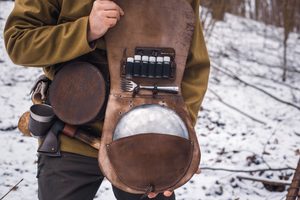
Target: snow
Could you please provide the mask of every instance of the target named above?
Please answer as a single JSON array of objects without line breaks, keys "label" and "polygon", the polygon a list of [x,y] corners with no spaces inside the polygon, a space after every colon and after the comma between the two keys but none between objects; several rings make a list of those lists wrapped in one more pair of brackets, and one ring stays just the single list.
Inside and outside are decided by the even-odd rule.
[{"label": "snow", "polygon": [[[279,102],[258,90],[243,84],[212,67],[209,88],[203,103],[196,128],[202,153],[201,167],[208,167],[246,170],[250,169],[295,167],[299,157],[300,135],[299,124],[300,120],[299,109]],[[282,29],[227,14],[223,22],[217,22],[208,40],[207,44],[213,65],[230,74],[234,74],[243,80],[262,89],[283,100],[300,106],[300,72],[289,72],[285,83],[281,82],[283,59]],[[36,162],[36,155],[37,143],[35,139],[22,136],[16,128],[19,116],[31,106],[29,92],[35,79],[42,71],[37,68],[27,68],[14,65],[6,54],[3,42],[3,34],[0,38],[0,103],[1,107],[0,124],[0,144],[1,148],[0,165],[0,197],[6,193],[10,188],[23,178],[17,190],[10,193],[5,199],[17,199],[28,200],[37,199]],[[192,200],[204,199],[233,200],[237,199],[262,200],[268,199],[277,200],[284,199],[286,192],[271,192],[265,189],[261,183],[244,180],[240,181],[236,177],[241,175],[280,180],[285,176],[286,181],[291,181],[293,171],[254,173],[236,173],[220,171],[202,170],[202,174],[194,176],[186,185],[176,190],[177,200],[185,199]],[[300,71],[300,34],[292,33],[288,41],[288,68]],[[0,31],[3,32],[5,20],[13,7],[13,2],[0,2]],[[96,199],[114,199],[109,181],[105,180],[98,191]],[[261,121],[266,124],[257,122],[231,108],[236,108]],[[223,103],[217,98],[216,94],[221,97]]]}]

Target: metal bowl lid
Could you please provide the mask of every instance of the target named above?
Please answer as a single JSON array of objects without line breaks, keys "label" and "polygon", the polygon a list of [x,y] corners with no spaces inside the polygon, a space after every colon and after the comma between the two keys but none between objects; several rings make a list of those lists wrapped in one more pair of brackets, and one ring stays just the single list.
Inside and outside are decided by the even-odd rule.
[{"label": "metal bowl lid", "polygon": [[62,68],[55,76],[50,88],[49,94],[50,98],[50,102],[57,117],[66,123],[74,125],[81,125],[92,121],[97,118],[100,112],[103,108],[105,103],[106,95],[106,87],[104,79],[99,69],[93,65],[89,63],[85,62],[72,62],[62,67]]},{"label": "metal bowl lid", "polygon": [[188,131],[186,125],[175,111],[163,106],[156,104],[148,104],[139,106],[131,110],[122,116],[115,129],[114,134],[113,140],[116,140],[122,138],[139,134],[150,133],[157,133],[178,136],[184,138],[189,139]]}]

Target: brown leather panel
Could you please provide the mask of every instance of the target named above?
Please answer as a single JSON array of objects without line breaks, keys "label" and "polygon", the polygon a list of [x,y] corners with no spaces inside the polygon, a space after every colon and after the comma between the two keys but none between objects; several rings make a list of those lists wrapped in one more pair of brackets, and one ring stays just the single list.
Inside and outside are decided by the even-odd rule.
[{"label": "brown leather panel", "polygon": [[164,105],[170,108],[175,110],[185,123],[188,129],[190,141],[193,142],[192,160],[188,169],[186,173],[178,183],[174,186],[170,186],[169,190],[173,190],[181,186],[187,182],[196,172],[198,168],[200,160],[200,151],[198,141],[193,127],[190,121],[190,117],[188,113],[187,109],[181,96],[179,95],[172,95],[159,97],[154,100],[151,96],[147,96],[132,98],[129,96],[123,95],[110,95],[108,105],[109,112],[106,112],[106,116],[105,120],[107,120],[104,126],[101,139],[101,143],[99,151],[99,157],[98,157],[101,170],[110,181],[113,184],[117,187],[125,191],[133,193],[143,193],[146,191],[142,190],[135,189],[124,184],[117,175],[108,156],[106,149],[108,145],[112,143],[112,140],[114,129],[117,123],[126,112],[137,106],[147,104],[155,104]]},{"label": "brown leather panel", "polygon": [[[144,189],[135,188],[124,183],[117,174],[107,153],[107,145],[112,144],[113,133],[117,123],[121,119],[122,115],[137,106],[148,104],[157,104],[166,106],[174,110],[181,118],[188,128],[190,141],[193,145],[191,153],[191,162],[182,178],[173,184],[169,185],[169,190],[173,190],[185,184],[196,172],[198,168],[200,160],[200,151],[196,135],[189,116],[187,108],[179,91],[178,95],[172,95],[165,93],[159,93],[154,99],[149,91],[142,91],[133,99],[131,92],[121,92],[121,85],[120,70],[124,49],[127,48],[127,56],[133,56],[135,47],[167,47],[172,48],[176,51],[175,60],[177,66],[176,71],[176,76],[174,80],[159,80],[159,84],[156,80],[145,79],[139,83],[148,84],[156,84],[160,86],[167,85],[177,86],[180,88],[193,32],[195,17],[193,10],[190,5],[186,0],[116,0],[117,4],[124,10],[125,14],[114,28],[110,29],[105,36],[107,48],[111,85],[110,92],[101,139],[101,143],[99,151],[99,165],[103,173],[110,182],[117,187],[125,191],[132,193],[145,193]],[[133,173],[132,175],[135,180],[142,177]]]},{"label": "brown leather panel", "polygon": [[88,63],[82,62],[73,62],[64,66],[56,75],[50,87],[50,102],[56,115],[63,121],[69,124],[76,125],[81,125],[90,122],[96,118],[100,112],[103,106],[105,101],[106,89],[105,82],[101,73],[96,67]]},{"label": "brown leather panel", "polygon": [[[124,49],[127,49],[127,56],[133,56],[135,47],[167,47],[175,49],[176,53],[175,61],[177,64],[177,76],[172,85],[180,86],[192,37],[195,23],[195,18],[193,10],[189,3],[184,0],[116,0],[115,2],[124,10],[125,14],[114,28],[109,30],[105,37],[108,53],[108,57],[111,79],[111,93],[120,93],[120,65],[122,58]],[[170,85],[170,80],[160,80],[160,85]],[[155,83],[157,80],[148,79],[143,82],[145,84]]]},{"label": "brown leather panel", "polygon": [[170,186],[174,186],[183,176],[190,164],[192,153],[192,143],[188,140],[180,137],[160,134],[149,133],[147,134],[137,135],[124,138],[115,141],[108,145],[107,148],[109,158],[118,176],[123,183],[131,187],[146,192],[152,186],[155,192],[161,192],[170,188]]}]

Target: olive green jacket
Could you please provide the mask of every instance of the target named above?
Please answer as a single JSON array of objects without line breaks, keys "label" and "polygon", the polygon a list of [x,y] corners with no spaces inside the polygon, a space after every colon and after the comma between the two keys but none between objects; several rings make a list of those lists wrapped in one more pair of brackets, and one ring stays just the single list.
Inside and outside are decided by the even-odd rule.
[{"label": "olive green jacket", "polygon": [[[100,50],[105,50],[105,42],[103,38],[98,39],[95,45],[91,46],[87,40],[88,16],[92,8],[93,0],[16,0],[14,8],[7,21],[4,32],[5,45],[8,53],[11,59],[15,64],[20,65],[34,67],[43,67],[45,74],[51,79],[53,78],[55,67],[59,64],[82,56],[92,62],[102,63],[103,59],[101,59]],[[182,92],[194,125],[195,124],[200,105],[202,101],[207,88],[210,64],[199,18],[199,8],[200,0],[186,0],[193,6],[197,19],[194,34],[190,49],[182,84]],[[97,151],[86,145],[78,141],[61,135],[61,150],[89,156],[97,157]],[[96,127],[101,130],[101,124]]]}]

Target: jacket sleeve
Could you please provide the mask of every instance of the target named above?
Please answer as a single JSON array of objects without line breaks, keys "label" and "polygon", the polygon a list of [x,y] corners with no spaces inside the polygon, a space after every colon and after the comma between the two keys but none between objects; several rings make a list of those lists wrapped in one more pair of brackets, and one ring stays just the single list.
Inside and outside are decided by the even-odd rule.
[{"label": "jacket sleeve", "polygon": [[193,36],[192,42],[190,48],[186,66],[181,87],[184,100],[186,104],[191,117],[193,125],[195,125],[197,119],[197,115],[201,104],[203,100],[207,87],[210,68],[210,63],[208,53],[206,47],[201,25],[199,15],[199,4],[200,4],[199,0],[193,0],[192,5],[195,11],[196,19],[196,23]]},{"label": "jacket sleeve", "polygon": [[16,0],[14,9],[8,18],[4,31],[4,38],[7,51],[12,61],[16,64],[26,66],[42,67],[67,61],[92,51],[95,47],[92,48],[89,44],[87,40],[88,16],[80,18],[73,22],[69,22],[61,24],[57,24],[60,9],[57,0]]}]

